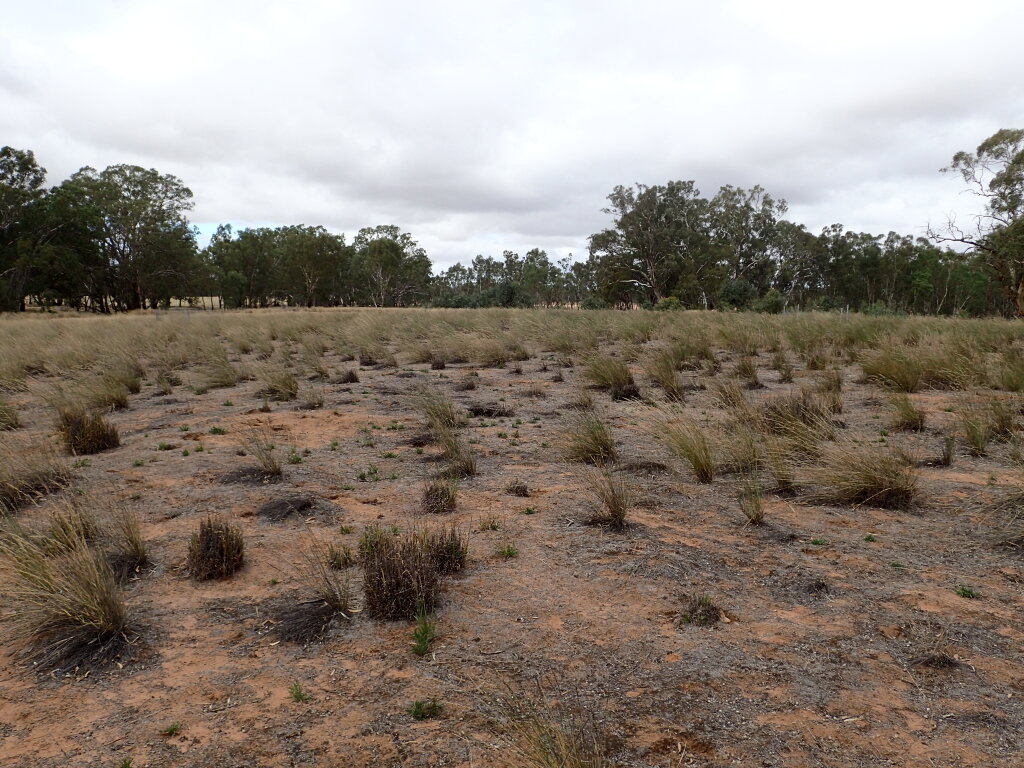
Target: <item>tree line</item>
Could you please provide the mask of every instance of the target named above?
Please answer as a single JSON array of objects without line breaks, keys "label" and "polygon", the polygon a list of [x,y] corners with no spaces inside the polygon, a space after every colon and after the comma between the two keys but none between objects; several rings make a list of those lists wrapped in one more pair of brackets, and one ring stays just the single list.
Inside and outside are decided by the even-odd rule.
[{"label": "tree line", "polygon": [[193,194],[180,178],[132,165],[115,165],[99,171],[86,166],[55,187],[46,187],[46,173],[30,150],[0,148],[0,311],[25,310],[27,302],[107,313],[168,306],[175,300],[196,304],[210,296],[222,307],[309,306],[372,306],[517,307],[546,306],[747,309],[771,312],[808,309],[979,315],[1022,315],[1024,306],[1024,130],[1002,130],[987,139],[973,152],[958,152],[946,172],[956,173],[983,202],[984,212],[965,225],[953,220],[921,237],[853,232],[836,223],[816,234],[786,218],[787,205],[763,189],[726,186],[704,196],[693,181],[616,187],[607,198],[610,226],[590,236],[586,260],[551,260],[544,250],[478,257],[433,275],[429,256],[410,234],[391,224],[364,228],[350,241],[319,226],[299,225],[240,229],[222,224],[203,249],[189,220]]}]

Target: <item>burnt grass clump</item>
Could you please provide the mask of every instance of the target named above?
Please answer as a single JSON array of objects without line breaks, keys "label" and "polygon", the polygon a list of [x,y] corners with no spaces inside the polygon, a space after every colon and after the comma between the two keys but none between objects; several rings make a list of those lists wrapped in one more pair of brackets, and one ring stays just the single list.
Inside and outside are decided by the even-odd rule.
[{"label": "burnt grass clump", "polygon": [[199,527],[190,539],[187,557],[188,572],[193,579],[197,581],[226,578],[240,569],[244,564],[244,538],[241,528],[222,519],[208,518],[200,522]]}]

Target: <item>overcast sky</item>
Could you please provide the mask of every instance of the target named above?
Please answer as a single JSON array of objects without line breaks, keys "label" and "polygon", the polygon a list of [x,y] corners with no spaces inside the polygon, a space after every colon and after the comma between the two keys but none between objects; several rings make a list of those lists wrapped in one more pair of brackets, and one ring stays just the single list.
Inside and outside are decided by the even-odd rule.
[{"label": "overcast sky", "polygon": [[0,0],[0,143],[33,150],[54,184],[84,165],[137,164],[180,176],[196,195],[192,220],[208,233],[219,221],[245,225],[318,224],[350,236],[363,226],[392,222],[415,235],[440,268],[475,255],[542,247],[555,257],[586,254],[586,236],[606,226],[605,198],[615,185],[693,179],[708,197],[722,184],[760,185],[790,203],[789,217],[815,231],[836,221],[856,230],[918,234],[951,211],[967,212],[974,204],[954,178],[937,173],[958,149],[971,149],[999,128],[1024,128],[1024,1],[845,2],[567,2],[266,2],[103,0],[64,2]]}]

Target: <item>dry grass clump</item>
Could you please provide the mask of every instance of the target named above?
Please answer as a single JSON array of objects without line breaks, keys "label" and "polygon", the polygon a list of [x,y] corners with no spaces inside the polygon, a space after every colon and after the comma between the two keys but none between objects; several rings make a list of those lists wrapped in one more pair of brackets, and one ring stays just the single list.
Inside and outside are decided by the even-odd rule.
[{"label": "dry grass clump", "polygon": [[756,389],[761,387],[762,385],[759,379],[757,365],[753,357],[748,356],[744,356],[735,364],[732,374],[734,378],[744,381],[748,389]]},{"label": "dry grass clump", "polygon": [[646,373],[665,393],[667,399],[672,402],[681,402],[684,398],[684,390],[677,369],[677,361],[670,350],[660,350],[649,356],[645,364],[644,369]]},{"label": "dry grass clump", "polygon": [[114,572],[103,554],[85,546],[77,546],[54,557],[41,543],[18,531],[7,531],[0,539],[0,571],[5,577],[5,612],[2,629],[4,641],[15,648],[18,656],[35,664],[39,669],[54,670],[101,665],[129,651],[129,614]]},{"label": "dry grass clump", "polygon": [[775,482],[775,491],[782,494],[793,494],[797,488],[796,465],[801,452],[785,439],[773,436],[767,436],[762,443],[762,463],[768,470]]},{"label": "dry grass clump", "polygon": [[972,378],[971,361],[957,350],[934,345],[927,347],[911,347],[885,344],[881,348],[867,352],[861,360],[862,369],[868,378],[879,382],[898,392],[912,393],[925,386],[947,389],[960,389]]},{"label": "dry grass clump", "polygon": [[751,411],[751,425],[763,433],[785,438],[795,448],[808,455],[817,453],[821,440],[835,440],[837,430],[831,415],[835,404],[828,402],[828,395],[817,395],[802,389],[799,394],[793,393],[768,397],[756,411]]},{"label": "dry grass clump", "polygon": [[0,397],[0,431],[7,431],[16,429],[21,426],[17,411],[1,394]]},{"label": "dry grass clump", "polygon": [[425,487],[421,507],[424,512],[434,514],[453,512],[456,507],[458,487],[458,480],[453,477],[444,477],[433,480]]},{"label": "dry grass clump", "polygon": [[630,484],[623,476],[616,477],[606,470],[595,474],[589,480],[589,487],[600,507],[593,514],[590,519],[590,523],[606,526],[614,530],[623,530],[626,526],[626,518],[633,501],[633,492]]},{"label": "dry grass clump", "polygon": [[292,642],[308,643],[322,636],[335,618],[351,619],[353,614],[351,589],[347,576],[339,572],[332,554],[337,554],[333,547],[326,551],[319,541],[310,535],[303,551],[303,562],[298,575],[305,588],[305,592],[312,597],[285,608],[277,617],[275,632],[280,638]]},{"label": "dry grass clump", "polygon": [[59,410],[57,424],[58,431],[67,451],[73,455],[90,455],[121,446],[118,429],[102,415],[77,409]]},{"label": "dry grass clump", "polygon": [[980,529],[983,537],[993,546],[1020,551],[1024,551],[1024,491],[1018,490],[988,506],[980,521]]},{"label": "dry grass clump", "polygon": [[271,479],[280,478],[283,473],[282,466],[278,457],[274,452],[276,447],[268,428],[250,427],[245,431],[243,441],[243,448],[245,452],[256,460],[260,471],[264,477]]},{"label": "dry grass clump", "polygon": [[741,510],[748,523],[752,525],[760,525],[764,523],[765,516],[762,486],[755,475],[747,475],[737,488],[737,500]]},{"label": "dry grass clump", "polygon": [[826,446],[822,453],[820,466],[810,469],[807,477],[814,488],[806,493],[810,500],[827,503],[860,505],[865,504],[888,509],[906,510],[912,507],[919,494],[919,472],[902,452],[874,445],[859,444],[851,440]]},{"label": "dry grass clump", "polygon": [[1013,347],[1004,351],[1000,362],[996,367],[990,377],[993,386],[1001,390],[1013,392],[1019,392],[1024,391],[1024,355],[1019,348]]},{"label": "dry grass clump", "polygon": [[416,533],[400,534],[374,526],[365,530],[360,542],[363,577],[364,609],[370,617],[387,620],[412,620],[420,613],[433,613],[438,606],[442,584],[442,575],[434,555],[426,545],[424,535]]},{"label": "dry grass clump", "polygon": [[987,401],[968,402],[961,405],[958,412],[961,431],[967,443],[968,451],[972,456],[983,456],[987,454],[988,443],[992,440],[1006,440],[1011,438],[1017,427],[1017,411],[1009,401],[1001,398],[994,398]]},{"label": "dry grass clump", "polygon": [[519,768],[609,768],[612,764],[607,756],[606,739],[590,708],[583,706],[578,702],[567,705],[564,700],[556,704],[546,703],[543,689],[538,682],[535,690],[530,692],[509,689],[504,696],[497,699],[493,707],[501,723],[504,745],[510,753],[501,760],[502,764]]},{"label": "dry grass clump", "polygon": [[243,377],[239,371],[228,359],[226,354],[218,345],[209,354],[199,369],[199,386],[204,389],[227,388],[235,386]]},{"label": "dry grass clump", "polygon": [[125,580],[149,562],[148,548],[142,536],[137,514],[111,494],[76,493],[63,496],[51,511],[46,531],[41,541],[48,552],[64,553],[83,546],[89,546],[101,553],[119,581]]},{"label": "dry grass clump", "polygon": [[640,395],[629,368],[621,361],[605,355],[594,355],[587,361],[583,373],[593,386],[609,391],[613,400],[637,399]]},{"label": "dry grass clump", "polygon": [[526,482],[521,480],[516,480],[509,483],[505,488],[505,493],[515,496],[522,497],[529,497],[530,494],[528,486]]},{"label": "dry grass clump", "polygon": [[233,574],[244,565],[244,537],[241,528],[225,520],[208,518],[200,522],[199,528],[193,534],[189,543],[187,558],[188,571],[191,577],[198,581],[225,578]]},{"label": "dry grass clump", "polygon": [[615,459],[616,453],[611,432],[601,419],[595,414],[589,411],[580,411],[563,434],[563,457],[567,461],[602,465]]},{"label": "dry grass clump", "polygon": [[447,430],[454,430],[463,424],[463,418],[451,397],[435,389],[424,387],[417,394],[415,400],[415,407],[423,414],[428,426],[435,434]]},{"label": "dry grass clump", "polygon": [[420,531],[418,535],[422,538],[423,545],[433,560],[439,572],[446,576],[460,572],[465,567],[468,557],[468,539],[465,533],[459,528],[453,525]]},{"label": "dry grass clump", "polygon": [[749,409],[749,404],[738,382],[734,379],[728,379],[724,381],[714,382],[713,389],[714,398],[720,407],[739,413],[746,413]]},{"label": "dry grass clump", "polygon": [[925,411],[917,406],[906,394],[901,393],[893,396],[890,401],[894,411],[889,423],[891,429],[899,431],[922,431],[925,425],[926,415]]},{"label": "dry grass clump", "polygon": [[261,386],[257,394],[278,401],[292,401],[298,396],[299,388],[298,380],[292,372],[284,368],[271,366],[263,369],[259,376]]},{"label": "dry grass clump", "polygon": [[689,464],[696,480],[701,483],[712,483],[718,468],[713,442],[707,428],[688,418],[668,412],[661,412],[655,418],[654,435],[661,440],[673,455]]},{"label": "dry grass clump", "polygon": [[63,460],[47,446],[22,440],[11,440],[0,444],[0,514],[12,512],[33,499],[58,490],[69,484],[72,478],[71,470]]}]

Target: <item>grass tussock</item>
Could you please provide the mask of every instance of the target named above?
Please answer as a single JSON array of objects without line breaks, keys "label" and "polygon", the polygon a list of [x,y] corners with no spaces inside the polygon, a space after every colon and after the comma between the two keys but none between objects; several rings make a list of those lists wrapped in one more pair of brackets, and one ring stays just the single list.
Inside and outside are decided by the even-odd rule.
[{"label": "grass tussock", "polygon": [[912,401],[909,396],[902,392],[893,396],[890,400],[893,410],[889,423],[890,428],[897,431],[909,431],[920,432],[925,428],[926,412]]},{"label": "grass tussock", "polygon": [[640,395],[629,368],[621,361],[606,355],[594,355],[586,363],[583,373],[586,379],[595,387],[606,390],[611,394],[613,400],[637,399]]},{"label": "grass tussock", "polygon": [[614,460],[616,455],[614,441],[610,431],[603,421],[595,414],[589,411],[580,411],[563,434],[562,454],[566,461],[602,465]]},{"label": "grass tussock", "polygon": [[873,506],[908,511],[919,497],[919,472],[902,452],[880,446],[844,441],[827,447],[823,450],[820,466],[810,469],[809,478],[812,488],[805,493],[809,500],[827,503]]},{"label": "grass tussock", "polygon": [[235,573],[244,565],[245,555],[244,537],[241,528],[225,520],[208,518],[202,521],[190,539],[187,556],[187,565],[190,576],[197,581],[225,578]]},{"label": "grass tussock", "polygon": [[449,513],[455,510],[457,502],[458,480],[453,477],[443,477],[434,480],[427,485],[424,490],[421,507],[424,512],[431,514]]},{"label": "grass tussock", "polygon": [[633,502],[633,491],[631,485],[625,477],[614,475],[606,470],[595,474],[590,480],[589,486],[599,506],[590,519],[591,524],[602,525],[615,530],[622,530],[626,527],[627,516]]},{"label": "grass tussock", "polygon": [[433,554],[426,544],[422,535],[414,532],[401,534],[376,527],[365,530],[360,545],[363,576],[364,609],[370,617],[386,620],[414,620],[418,613],[433,613],[439,604],[443,576]]},{"label": "grass tussock", "polygon": [[290,401],[297,398],[299,391],[299,382],[292,372],[284,368],[270,366],[264,369],[259,377],[261,386],[257,394],[262,397],[266,397],[276,401]]},{"label": "grass tussock", "polygon": [[5,612],[2,625],[2,635],[6,644],[14,648],[18,657],[33,663],[41,670],[62,670],[99,666],[126,655],[131,650],[129,615],[117,578],[103,554],[87,546],[79,546],[55,556],[42,544],[19,532],[8,531],[0,540],[0,570],[5,576]]},{"label": "grass tussock", "polygon": [[674,456],[684,461],[689,465],[696,480],[701,483],[712,483],[718,469],[713,439],[709,432],[709,428],[685,417],[663,411],[655,419],[654,434]]},{"label": "grass tussock", "polygon": [[739,485],[736,493],[739,506],[742,513],[748,524],[753,525],[760,525],[764,523],[765,517],[763,490],[759,480],[753,475],[747,475]]},{"label": "grass tussock", "polygon": [[502,739],[507,752],[501,764],[523,768],[610,768],[613,764],[607,756],[607,739],[591,708],[570,697],[563,697],[559,703],[548,703],[542,687],[538,682],[534,690],[526,691],[508,689],[504,695],[496,699],[492,707],[502,727]]},{"label": "grass tussock", "polygon": [[463,424],[463,418],[451,397],[435,389],[429,388],[423,388],[416,394],[415,405],[425,419],[429,428],[436,433],[448,430],[455,430]]},{"label": "grass tussock", "polygon": [[90,455],[120,447],[120,437],[117,428],[102,415],[81,410],[73,409],[59,411],[57,422],[57,429],[67,451],[72,455]]},{"label": "grass tussock", "polygon": [[678,362],[670,350],[661,350],[651,355],[647,360],[644,367],[645,372],[664,392],[667,399],[671,402],[682,402],[684,398],[684,389],[677,368]]},{"label": "grass tussock", "polygon": [[422,538],[422,544],[432,559],[439,572],[445,576],[453,575],[463,570],[468,560],[468,539],[464,531],[456,526],[452,525],[426,529],[416,534]]},{"label": "grass tussock", "polygon": [[148,546],[142,536],[138,515],[114,494],[72,493],[60,498],[51,510],[45,534],[41,540],[45,549],[53,553],[65,553],[87,545],[102,554],[118,581],[124,581],[136,574],[149,562]]},{"label": "grass tussock", "polygon": [[8,431],[18,429],[21,425],[17,410],[0,394],[0,431]]},{"label": "grass tussock", "polygon": [[336,618],[350,620],[354,614],[351,586],[343,567],[337,567],[339,553],[331,547],[326,548],[310,534],[303,550],[303,560],[300,566],[298,576],[307,598],[284,609],[277,618],[276,634],[282,639],[294,642],[306,643],[320,638]]},{"label": "grass tussock", "polygon": [[275,452],[276,446],[267,427],[262,428],[254,426],[245,431],[243,439],[243,450],[255,459],[258,465],[258,470],[267,478],[273,479],[282,477],[283,472],[280,460]]},{"label": "grass tussock", "polygon": [[72,481],[72,473],[65,461],[46,445],[13,439],[0,444],[0,514],[13,512],[30,501],[63,488]]}]

